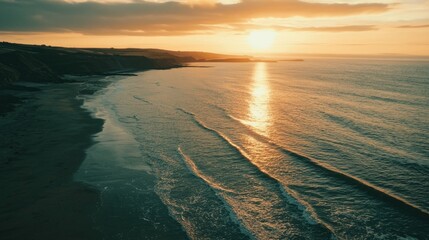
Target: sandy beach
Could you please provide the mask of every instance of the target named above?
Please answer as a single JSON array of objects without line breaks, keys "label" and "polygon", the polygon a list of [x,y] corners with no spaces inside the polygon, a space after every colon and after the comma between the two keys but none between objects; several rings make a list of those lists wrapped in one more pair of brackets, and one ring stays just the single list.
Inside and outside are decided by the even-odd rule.
[{"label": "sandy beach", "polygon": [[14,110],[0,117],[0,127],[1,131],[0,146],[0,187],[2,191],[0,202],[0,234],[3,239],[96,239],[100,237],[92,223],[92,215],[96,208],[99,194],[96,190],[88,186],[73,181],[73,175],[79,167],[85,156],[85,151],[93,142],[91,136],[102,130],[103,120],[92,118],[88,112],[81,108],[82,100],[75,99],[81,88],[81,83],[63,83],[41,86],[40,91],[24,92],[17,92],[16,95],[25,95],[25,102]]}]

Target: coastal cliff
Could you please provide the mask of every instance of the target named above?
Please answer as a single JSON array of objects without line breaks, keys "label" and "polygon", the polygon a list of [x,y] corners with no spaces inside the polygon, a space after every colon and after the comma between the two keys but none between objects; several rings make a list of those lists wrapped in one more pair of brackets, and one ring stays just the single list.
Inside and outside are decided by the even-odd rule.
[{"label": "coastal cliff", "polygon": [[133,71],[140,71],[150,69],[163,69],[181,66],[180,62],[173,58],[167,59],[153,59],[143,56],[128,56],[116,54],[109,54],[99,53],[92,51],[86,51],[79,49],[55,48],[54,47],[14,44],[8,43],[0,43],[0,86],[12,84],[19,81],[36,82],[62,82],[62,75],[97,75]]},{"label": "coastal cliff", "polygon": [[0,86],[9,85],[19,81],[36,82],[61,82],[64,75],[106,75],[142,71],[152,69],[165,69],[183,66],[191,62],[207,62],[216,61],[235,62],[252,61],[251,57],[247,56],[239,56],[201,52],[173,51],[157,49],[125,49],[103,48],[72,48],[54,47],[43,45],[29,45],[0,42]]},{"label": "coastal cliff", "polygon": [[18,51],[9,51],[0,54],[0,84],[3,85],[12,83],[23,80],[31,82],[58,82],[61,80],[58,74],[56,73],[47,65],[33,56],[32,54],[24,52]]}]

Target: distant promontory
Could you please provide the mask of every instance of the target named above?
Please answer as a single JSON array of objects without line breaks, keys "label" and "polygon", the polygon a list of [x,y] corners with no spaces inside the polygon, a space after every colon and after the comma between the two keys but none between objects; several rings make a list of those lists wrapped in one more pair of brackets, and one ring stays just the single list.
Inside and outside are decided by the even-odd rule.
[{"label": "distant promontory", "polygon": [[197,62],[248,62],[255,61],[249,56],[240,56],[219,54],[202,52],[180,51],[172,51],[157,49],[125,49],[103,48],[74,48],[54,47],[43,45],[29,45],[0,42],[0,86],[12,84],[19,81],[36,82],[62,82],[62,76],[67,75],[114,75],[147,70],[152,69],[165,69],[184,66],[188,63]]}]

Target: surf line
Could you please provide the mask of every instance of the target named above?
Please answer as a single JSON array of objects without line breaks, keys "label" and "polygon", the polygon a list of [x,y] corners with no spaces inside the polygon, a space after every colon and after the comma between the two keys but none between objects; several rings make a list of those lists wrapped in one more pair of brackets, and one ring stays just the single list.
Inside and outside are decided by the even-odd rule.
[{"label": "surf line", "polygon": [[237,122],[246,128],[251,135],[256,139],[265,143],[280,151],[287,155],[294,157],[322,170],[328,172],[333,175],[355,185],[376,196],[391,203],[395,204],[403,209],[410,211],[426,219],[429,219],[429,212],[409,202],[405,199],[387,191],[387,190],[376,186],[365,180],[359,178],[348,173],[342,171],[334,167],[319,160],[305,155],[305,154],[290,150],[278,144],[265,136],[258,133],[253,130],[239,119],[226,113],[225,109],[224,111],[225,115],[229,118]]},{"label": "surf line", "polygon": [[185,154],[180,145],[177,150],[188,169],[192,174],[203,181],[209,187],[214,191],[219,200],[223,203],[231,218],[239,227],[240,231],[251,239],[254,240],[256,239],[253,233],[249,229],[243,221],[239,218],[237,214],[226,200],[222,193],[237,194],[232,190],[230,190],[223,187],[211,180],[200,171],[194,162],[189,156]]},{"label": "surf line", "polygon": [[[210,132],[222,140],[234,149],[245,159],[262,174],[262,176],[274,183],[279,189],[282,196],[291,204],[296,205],[299,209],[303,211],[303,215],[307,215],[311,217],[306,217],[306,219],[310,218],[310,224],[314,224],[317,223],[321,225],[331,233],[331,237],[335,239],[335,232],[333,227],[326,223],[318,217],[313,208],[307,203],[298,197],[296,192],[291,189],[285,187],[280,180],[273,176],[263,169],[258,166],[252,161],[250,156],[240,147],[224,134],[214,129],[209,127],[204,123],[196,117],[194,113],[187,111],[181,108],[177,108],[178,111],[180,111],[189,116],[191,116],[192,121],[198,126],[203,129]],[[305,213],[308,212],[308,214]]]},{"label": "surf line", "polygon": [[152,102],[149,101],[141,97],[137,96],[134,95],[133,98],[134,98],[145,103],[152,105]]}]

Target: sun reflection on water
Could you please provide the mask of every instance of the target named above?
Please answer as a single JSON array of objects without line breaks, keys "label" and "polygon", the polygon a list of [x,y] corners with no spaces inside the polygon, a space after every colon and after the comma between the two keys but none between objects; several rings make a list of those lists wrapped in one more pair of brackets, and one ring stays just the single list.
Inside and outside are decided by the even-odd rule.
[{"label": "sun reflection on water", "polygon": [[260,62],[255,65],[253,76],[252,78],[253,82],[251,88],[251,98],[249,102],[248,118],[249,118],[246,122],[252,127],[257,130],[265,134],[266,134],[269,126],[270,115],[269,111],[270,95],[270,90],[268,80],[266,67],[266,63]]}]

